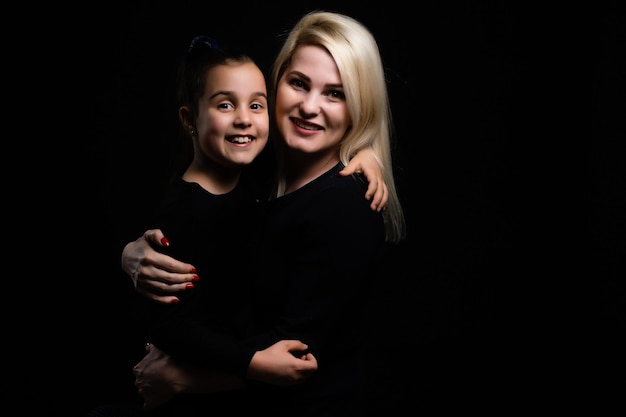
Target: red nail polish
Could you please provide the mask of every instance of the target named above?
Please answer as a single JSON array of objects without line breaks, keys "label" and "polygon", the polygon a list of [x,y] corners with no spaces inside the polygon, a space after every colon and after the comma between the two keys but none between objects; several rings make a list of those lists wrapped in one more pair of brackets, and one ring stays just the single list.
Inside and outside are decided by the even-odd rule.
[{"label": "red nail polish", "polygon": [[171,300],[171,304],[172,303],[174,304],[179,302],[180,300],[177,298],[175,298]]},{"label": "red nail polish", "polygon": [[161,240],[161,244],[167,247],[171,244],[170,243],[169,240],[165,237],[164,236]]},{"label": "red nail polish", "polygon": [[196,273],[197,271],[195,267],[192,267],[191,271],[190,272],[192,273]]},{"label": "red nail polish", "polygon": [[195,283],[196,282],[200,280],[199,276],[198,275],[194,275],[192,279]]},{"label": "red nail polish", "polygon": [[187,289],[192,289],[194,288],[194,284],[192,283],[187,283],[186,286]]}]

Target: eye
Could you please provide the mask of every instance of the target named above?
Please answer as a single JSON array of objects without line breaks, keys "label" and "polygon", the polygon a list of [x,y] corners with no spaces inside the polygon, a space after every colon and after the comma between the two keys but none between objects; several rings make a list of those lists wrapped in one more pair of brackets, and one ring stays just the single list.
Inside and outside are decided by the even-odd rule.
[{"label": "eye", "polygon": [[298,89],[306,89],[307,87],[306,85],[301,79],[297,78],[292,78],[288,83]]},{"label": "eye", "polygon": [[252,103],[250,106],[251,109],[254,110],[262,110],[264,109],[264,105],[260,103]]},{"label": "eye", "polygon": [[328,93],[329,96],[334,99],[341,100],[345,100],[345,95],[343,91],[337,90],[330,90]]},{"label": "eye", "polygon": [[223,103],[219,103],[217,106],[218,109],[222,109],[226,110],[231,109],[234,107],[231,102],[221,102]]}]

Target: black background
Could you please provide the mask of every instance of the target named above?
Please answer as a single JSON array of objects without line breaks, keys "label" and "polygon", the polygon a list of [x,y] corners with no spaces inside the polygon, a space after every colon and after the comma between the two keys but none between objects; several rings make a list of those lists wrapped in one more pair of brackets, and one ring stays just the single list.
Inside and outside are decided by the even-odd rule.
[{"label": "black background", "polygon": [[[248,49],[263,69],[268,70],[286,32],[307,10],[324,9],[344,12],[362,21],[377,38],[386,69],[396,131],[395,160],[399,193],[405,209],[410,236],[389,257],[388,272],[379,279],[380,305],[371,329],[380,336],[372,340],[373,414],[392,415],[405,407],[411,415],[435,406],[476,410],[533,407],[539,400],[553,400],[552,385],[562,386],[593,357],[600,369],[611,362],[605,354],[623,351],[624,299],[623,268],[624,247],[624,171],[620,146],[624,138],[624,9],[618,2],[607,2],[591,10],[546,10],[523,2],[382,2],[369,6],[354,2],[174,2],[132,4],[108,2],[66,10],[75,17],[55,21],[53,30],[37,32],[41,49],[51,52],[29,68],[56,93],[37,96],[29,105],[48,112],[62,128],[41,154],[52,165],[42,179],[55,195],[46,199],[42,226],[37,232],[44,246],[39,256],[46,306],[43,329],[32,330],[38,341],[42,331],[53,330],[47,355],[38,349],[33,371],[22,375],[27,408],[81,416],[96,404],[134,399],[131,368],[143,352],[142,341],[135,338],[128,313],[133,288],[118,262],[123,244],[138,236],[166,178],[179,131],[173,79],[181,53],[194,35],[205,34]],[[599,356],[580,349],[579,342],[591,340],[605,353]],[[575,370],[565,365],[576,350]]]}]

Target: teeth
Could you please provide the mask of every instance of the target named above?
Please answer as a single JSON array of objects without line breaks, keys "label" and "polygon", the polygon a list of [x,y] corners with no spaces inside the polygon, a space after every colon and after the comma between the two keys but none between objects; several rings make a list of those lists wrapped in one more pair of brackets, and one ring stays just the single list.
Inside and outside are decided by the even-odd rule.
[{"label": "teeth", "polygon": [[304,129],[309,130],[316,130],[319,129],[315,126],[313,126],[306,124],[301,123],[300,121],[294,120],[294,123],[298,126]]},{"label": "teeth", "polygon": [[232,138],[231,142],[238,143],[246,143],[251,142],[251,139],[248,137],[236,137]]}]

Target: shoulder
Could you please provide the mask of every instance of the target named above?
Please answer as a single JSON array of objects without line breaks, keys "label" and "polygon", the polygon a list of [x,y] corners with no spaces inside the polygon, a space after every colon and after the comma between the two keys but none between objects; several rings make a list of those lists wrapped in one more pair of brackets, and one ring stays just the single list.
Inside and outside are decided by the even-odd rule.
[{"label": "shoulder", "polygon": [[324,181],[319,194],[317,197],[318,201],[317,210],[331,218],[341,218],[346,222],[353,222],[360,223],[366,221],[378,222],[382,221],[382,214],[370,209],[370,202],[365,198],[368,182],[362,175],[358,174],[347,176],[342,176],[338,173],[344,165],[335,168]]},{"label": "shoulder", "polygon": [[186,212],[207,206],[212,204],[213,196],[197,184],[184,181],[182,178],[175,178],[168,186],[164,193],[160,204],[157,210],[156,215],[173,211],[182,211]]},{"label": "shoulder", "polygon": [[344,246],[348,241],[355,251],[365,250],[369,248],[378,247],[384,240],[384,220],[381,212],[372,210],[369,202],[365,197],[367,186],[367,180],[360,175],[341,176],[337,173],[324,180],[324,185],[310,203],[308,217],[314,226],[311,232],[320,241],[325,240],[327,245],[339,244],[345,250]]},{"label": "shoulder", "polygon": [[351,202],[358,205],[362,205],[369,208],[369,203],[365,198],[365,194],[367,189],[368,183],[365,177],[360,174],[354,174],[347,176],[343,176],[338,173],[345,166],[340,163],[327,173],[324,189],[327,195],[334,196],[332,200],[338,203],[347,204]]}]

